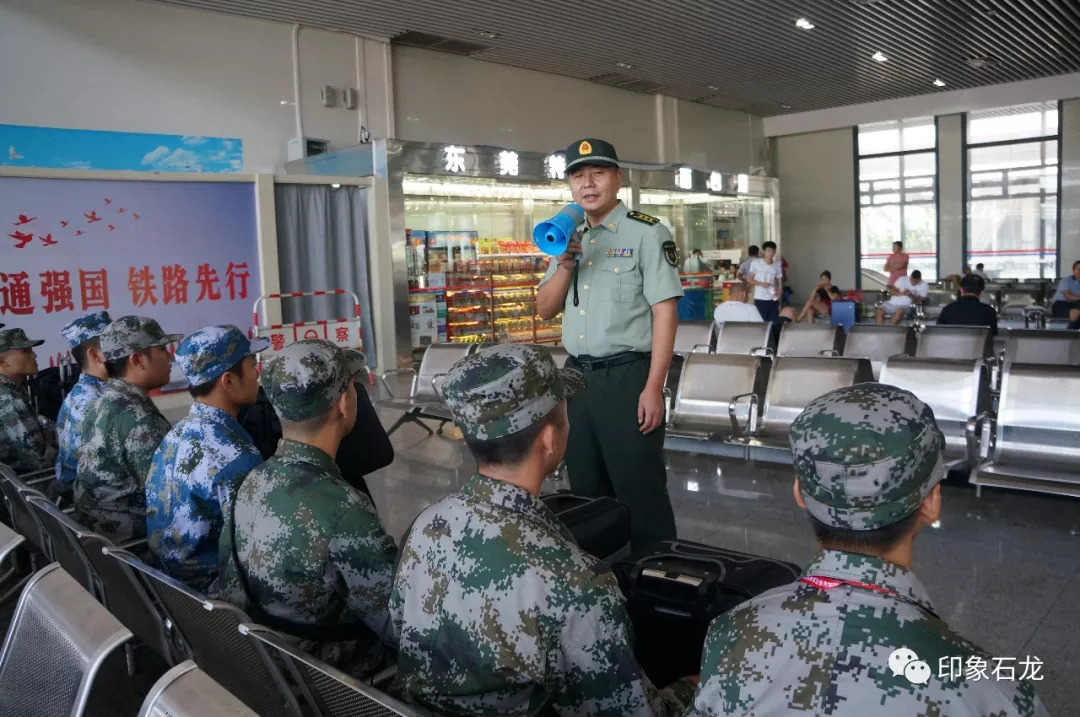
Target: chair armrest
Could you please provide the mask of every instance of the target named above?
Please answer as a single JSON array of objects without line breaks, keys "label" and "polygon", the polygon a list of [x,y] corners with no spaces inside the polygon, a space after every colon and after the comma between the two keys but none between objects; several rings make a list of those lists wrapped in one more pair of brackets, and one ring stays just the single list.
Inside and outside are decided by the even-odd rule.
[{"label": "chair armrest", "polygon": [[769,347],[756,347],[751,349],[750,354],[752,356],[760,356],[772,358],[775,357],[775,350]]},{"label": "chair armrest", "polygon": [[706,350],[702,353],[711,353],[711,346],[708,344],[700,343],[696,344],[692,347],[691,353],[697,353],[699,348],[703,348]]},{"label": "chair armrest", "polygon": [[444,372],[434,375],[431,379],[431,386],[434,393],[439,400],[445,402],[441,390],[441,385],[442,381],[439,379],[444,379],[448,374]]},{"label": "chair armrest", "polygon": [[965,436],[967,448],[967,461],[970,468],[974,468],[978,463],[981,457],[980,452],[980,436],[983,426],[988,422],[992,421],[992,415],[988,410],[968,419],[965,428]]},{"label": "chair armrest", "polygon": [[735,396],[730,399],[728,407],[729,419],[732,425],[732,430],[733,436],[738,437],[741,433],[736,412],[739,402],[744,399],[749,400],[749,412],[746,435],[748,438],[757,434],[757,428],[758,396],[754,393],[748,393]]},{"label": "chair armrest", "polygon": [[[50,473],[42,477],[34,478],[29,480],[23,479],[23,483],[29,487],[35,487],[50,483],[55,480],[55,476],[50,468]],[[30,475],[36,475],[35,473]]]},{"label": "chair armrest", "polygon": [[146,547],[148,543],[148,539],[144,537],[122,543],[117,546],[119,548],[131,552],[138,552],[138,549]]},{"label": "chair armrest", "polygon": [[827,350],[822,350],[818,352],[820,356],[837,357],[841,355],[840,352],[834,349],[825,349]]},{"label": "chair armrest", "polygon": [[415,370],[411,368],[401,368],[388,370],[379,375],[379,380],[383,387],[392,399],[396,396],[386,380],[388,376],[410,374],[415,377]]},{"label": "chair armrest", "polygon": [[17,475],[17,478],[28,486],[39,485],[49,480],[55,479],[56,473],[55,465],[50,467],[39,469],[34,471],[30,471]]},{"label": "chair armrest", "polygon": [[664,387],[662,390],[664,401],[665,423],[665,427],[670,428],[671,426],[672,412],[672,392],[670,388]]}]

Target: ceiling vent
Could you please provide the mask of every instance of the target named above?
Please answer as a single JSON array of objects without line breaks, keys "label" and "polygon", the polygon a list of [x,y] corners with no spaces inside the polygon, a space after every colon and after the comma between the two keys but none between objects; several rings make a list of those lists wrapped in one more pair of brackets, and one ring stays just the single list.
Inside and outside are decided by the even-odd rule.
[{"label": "ceiling vent", "polygon": [[629,76],[618,73],[607,73],[588,78],[590,81],[623,89],[646,93],[656,93],[666,88],[667,86],[656,82],[634,78]]},{"label": "ceiling vent", "polygon": [[489,46],[478,43],[460,40],[414,31],[410,31],[395,37],[390,41],[394,44],[404,45],[460,55],[475,55],[491,48]]}]

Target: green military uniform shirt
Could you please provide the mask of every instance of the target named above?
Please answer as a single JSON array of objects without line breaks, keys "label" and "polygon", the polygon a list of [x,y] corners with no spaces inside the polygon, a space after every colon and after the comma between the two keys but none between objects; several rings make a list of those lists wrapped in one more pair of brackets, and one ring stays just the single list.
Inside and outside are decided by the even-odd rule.
[{"label": "green military uniform shirt", "polygon": [[[578,307],[573,304],[573,281],[568,289],[562,320],[562,342],[571,355],[609,356],[628,351],[651,352],[652,330],[651,306],[667,299],[682,297],[683,293],[678,271],[678,256],[669,230],[654,217],[631,211],[620,201],[602,224],[587,229],[581,239],[582,251],[578,269]],[[541,284],[549,280],[559,268],[558,262],[553,259]]]},{"label": "green military uniform shirt", "polygon": [[54,427],[46,418],[37,415],[23,387],[6,376],[0,375],[0,463],[6,464],[18,473],[40,470],[51,466],[56,457],[56,439]]}]

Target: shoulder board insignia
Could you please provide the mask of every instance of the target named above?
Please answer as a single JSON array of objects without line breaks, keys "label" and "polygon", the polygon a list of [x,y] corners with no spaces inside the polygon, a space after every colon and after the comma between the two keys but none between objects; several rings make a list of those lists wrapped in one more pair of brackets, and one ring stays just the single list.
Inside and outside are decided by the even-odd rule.
[{"label": "shoulder board insignia", "polygon": [[629,211],[626,216],[631,219],[647,224],[651,226],[659,223],[659,219],[650,215],[635,211]]}]

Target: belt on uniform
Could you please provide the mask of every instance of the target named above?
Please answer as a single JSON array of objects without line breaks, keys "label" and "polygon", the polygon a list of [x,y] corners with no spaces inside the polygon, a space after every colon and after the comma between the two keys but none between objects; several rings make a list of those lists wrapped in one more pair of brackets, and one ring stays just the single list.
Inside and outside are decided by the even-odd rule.
[{"label": "belt on uniform", "polygon": [[581,355],[572,358],[585,369],[590,371],[595,370],[612,368],[642,360],[648,360],[652,357],[650,353],[628,351],[610,356],[597,358],[587,355]]}]

